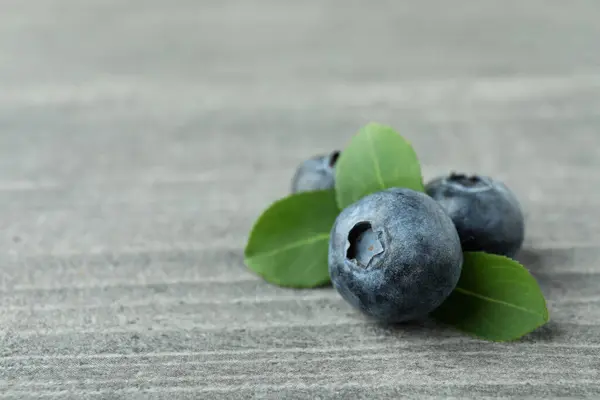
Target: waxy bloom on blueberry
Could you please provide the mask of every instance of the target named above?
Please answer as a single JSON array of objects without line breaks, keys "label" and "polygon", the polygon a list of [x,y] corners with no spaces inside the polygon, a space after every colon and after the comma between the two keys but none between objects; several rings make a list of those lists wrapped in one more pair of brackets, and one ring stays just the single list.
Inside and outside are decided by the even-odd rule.
[{"label": "waxy bloom on blueberry", "polygon": [[484,176],[457,174],[450,174],[449,176],[436,178],[426,185],[426,192],[444,208],[453,221],[459,234],[464,251],[480,251],[513,257],[521,247],[524,239],[524,217],[517,198],[503,183]]},{"label": "waxy bloom on blueberry", "polygon": [[344,209],[337,218],[331,232],[328,261],[330,277],[334,286],[345,300],[368,315],[386,322],[400,322],[422,318],[439,306],[448,297],[455,287],[460,276],[463,258],[459,237],[451,219],[436,202],[425,194],[408,189],[393,188],[369,195]]},{"label": "waxy bloom on blueberry", "polygon": [[292,180],[291,190],[293,193],[322,190],[333,189],[335,184],[335,165],[340,154],[340,151],[335,151],[328,155],[321,155],[313,157],[301,163],[298,167]]}]

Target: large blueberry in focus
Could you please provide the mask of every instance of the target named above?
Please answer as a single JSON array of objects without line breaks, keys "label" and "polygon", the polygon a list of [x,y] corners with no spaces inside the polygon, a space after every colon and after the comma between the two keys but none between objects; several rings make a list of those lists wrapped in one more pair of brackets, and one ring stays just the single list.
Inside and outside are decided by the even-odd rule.
[{"label": "large blueberry in focus", "polygon": [[321,155],[313,157],[301,163],[298,167],[292,180],[292,193],[322,190],[333,189],[335,184],[335,165],[340,153],[339,151],[335,151],[328,155]]},{"label": "large blueberry in focus", "polygon": [[490,253],[514,257],[521,247],[524,239],[524,217],[517,198],[503,183],[484,176],[469,176],[462,174],[452,174],[446,177],[440,177],[433,180],[426,185],[426,192],[444,208],[453,221],[461,239],[463,251],[482,251]]},{"label": "large blueberry in focus", "polygon": [[329,248],[329,272],[333,285],[345,300],[368,315],[383,321],[393,323],[417,319],[425,316],[439,306],[455,288],[461,273],[463,258],[459,237],[451,220],[441,207],[427,195],[408,189],[394,188],[369,195],[344,209],[337,218],[331,232]]}]

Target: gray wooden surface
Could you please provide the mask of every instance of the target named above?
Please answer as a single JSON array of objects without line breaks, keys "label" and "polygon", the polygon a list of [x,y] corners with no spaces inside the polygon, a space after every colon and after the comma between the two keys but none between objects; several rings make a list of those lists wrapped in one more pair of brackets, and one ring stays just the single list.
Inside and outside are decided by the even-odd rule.
[{"label": "gray wooden surface", "polygon": [[[600,7],[598,1],[484,0],[441,1],[267,0],[178,1],[138,0],[2,0],[0,14],[0,398],[63,399],[345,399],[417,397],[600,397],[600,231],[598,227],[600,196]],[[427,178],[453,170],[491,174],[505,180],[518,193],[527,212],[527,244],[521,258],[538,278],[548,300],[553,322],[516,344],[489,344],[429,323],[394,329],[373,324],[352,310],[330,289],[294,291],[268,285],[243,268],[242,251],[250,225],[270,202],[285,195],[295,165],[307,156],[340,147],[361,126],[371,120],[393,125],[415,144]]]}]

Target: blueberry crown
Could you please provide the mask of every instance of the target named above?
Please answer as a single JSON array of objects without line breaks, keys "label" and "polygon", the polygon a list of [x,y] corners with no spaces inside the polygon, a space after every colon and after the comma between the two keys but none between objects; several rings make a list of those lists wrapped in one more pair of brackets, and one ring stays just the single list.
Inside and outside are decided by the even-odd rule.
[{"label": "blueberry crown", "polygon": [[479,190],[487,189],[491,187],[489,180],[483,177],[476,175],[469,175],[461,173],[456,173],[452,172],[447,179],[447,182],[452,183],[450,184],[458,185],[466,189]]}]

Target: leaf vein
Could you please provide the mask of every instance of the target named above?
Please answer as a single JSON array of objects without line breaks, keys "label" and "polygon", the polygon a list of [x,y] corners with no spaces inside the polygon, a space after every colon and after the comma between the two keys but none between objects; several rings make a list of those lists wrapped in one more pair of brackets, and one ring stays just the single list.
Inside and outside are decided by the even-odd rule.
[{"label": "leaf vein", "polygon": [[538,316],[545,320],[544,314],[540,314],[536,312],[520,306],[500,300],[496,299],[476,293],[456,286],[455,290],[460,293],[478,298],[484,300],[495,303],[500,304],[520,310],[524,312]]},{"label": "leaf vein", "polygon": [[321,233],[312,237],[302,240],[290,243],[273,250],[266,252],[259,253],[248,257],[250,259],[271,256],[303,246],[318,242],[325,240],[329,240],[330,233]]},{"label": "leaf vein", "polygon": [[381,187],[381,189],[385,189],[386,188],[382,178],[380,166],[376,155],[375,147],[372,136],[373,135],[367,134],[368,141],[370,146],[369,145],[373,158],[373,159],[375,170],[376,175],[378,182]]}]

